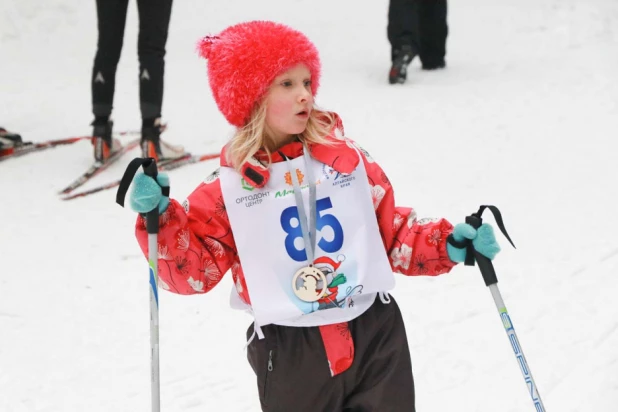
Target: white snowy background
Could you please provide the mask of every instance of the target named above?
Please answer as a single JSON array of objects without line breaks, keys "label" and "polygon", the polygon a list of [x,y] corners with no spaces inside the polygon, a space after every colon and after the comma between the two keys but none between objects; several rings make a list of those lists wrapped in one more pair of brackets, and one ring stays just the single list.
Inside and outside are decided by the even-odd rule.
[{"label": "white snowy background", "polygon": [[[456,224],[483,204],[499,205],[517,250],[500,237],[503,251],[495,261],[502,293],[548,412],[618,411],[618,213],[618,132],[618,2],[614,0],[452,0],[449,5],[448,69],[424,73],[416,59],[404,86],[388,86],[389,46],[386,39],[387,1],[324,0],[203,1],[185,0],[173,4],[166,66],[164,116],[169,125],[165,138],[195,153],[218,151],[233,132],[215,106],[206,80],[205,63],[194,54],[195,42],[202,37],[244,20],[269,19],[284,22],[306,33],[316,43],[323,59],[323,75],[317,103],[342,115],[347,134],[361,143],[384,168],[395,187],[397,204],[415,207],[421,217],[445,217]],[[0,412],[150,411],[148,271],[133,235],[134,213],[115,204],[115,190],[64,203],[55,194],[93,162],[90,143],[81,143],[0,163]],[[534,410],[490,294],[477,269],[462,266],[439,278],[399,278],[393,294],[403,310],[412,354],[419,412],[522,412]],[[95,1],[46,0],[3,0],[0,4],[0,124],[33,142],[90,133],[90,77],[97,39]],[[161,340],[161,399],[163,411],[258,411],[257,390],[242,347],[249,316],[227,308],[231,280],[229,275],[209,295],[178,296],[163,291],[160,296]],[[117,131],[140,128],[137,68],[137,9],[131,0],[117,82],[114,117]],[[216,160],[170,172],[173,197],[183,200],[217,165]],[[88,184],[85,189],[120,176],[136,151]]]}]

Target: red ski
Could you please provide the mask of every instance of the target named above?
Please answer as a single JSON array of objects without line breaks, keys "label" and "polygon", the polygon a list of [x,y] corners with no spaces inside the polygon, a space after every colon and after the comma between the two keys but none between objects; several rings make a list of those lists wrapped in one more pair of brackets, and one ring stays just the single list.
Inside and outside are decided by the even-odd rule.
[{"label": "red ski", "polygon": [[[51,140],[36,143],[32,142],[25,142],[19,146],[15,147],[13,151],[7,154],[0,156],[0,161],[22,156],[27,154],[61,146],[71,145],[72,144],[82,140],[88,140],[92,139],[92,136],[80,136],[74,137]],[[123,136],[130,135],[140,135],[141,131],[125,131],[113,134]]]},{"label": "red ski", "polygon": [[68,194],[85,183],[92,178],[102,172],[131,150],[139,146],[140,142],[139,138],[131,141],[124,145],[110,156],[106,161],[102,163],[97,161],[85,172],[73,182],[59,192],[59,194]]},{"label": "red ski", "polygon": [[[215,154],[195,155],[187,154],[178,158],[161,161],[158,166],[158,171],[169,171],[191,164],[213,159],[219,158],[220,154]],[[120,183],[121,179],[114,181],[81,192],[70,194],[61,198],[63,200],[69,200],[90,195],[96,193],[117,187]]]}]

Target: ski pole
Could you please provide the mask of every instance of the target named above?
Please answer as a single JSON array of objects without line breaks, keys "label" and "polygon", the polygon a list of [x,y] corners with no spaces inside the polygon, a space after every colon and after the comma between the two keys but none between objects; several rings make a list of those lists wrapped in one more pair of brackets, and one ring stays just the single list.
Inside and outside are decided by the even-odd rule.
[{"label": "ski pole", "polygon": [[[504,327],[527,386],[531,398],[537,412],[544,412],[546,411],[537,388],[511,320],[497,285],[498,279],[491,260],[481,254],[475,250],[471,240],[466,240],[467,250],[465,265],[472,266],[476,260],[486,285],[490,290]],[[513,246],[515,247],[504,226],[501,214],[497,207],[488,205],[482,205],[478,212],[466,217],[465,222],[478,230],[482,223],[481,215],[485,209],[489,209],[492,213],[500,230]]]},{"label": "ski pole", "polygon": [[[158,250],[157,239],[159,228],[159,212],[158,206],[146,214],[146,224],[148,236],[148,247],[150,298],[150,332],[151,354],[151,403],[153,412],[160,412],[160,385],[159,362],[159,318],[158,295]],[[135,158],[128,166],[121,180],[117,194],[116,201],[119,205],[124,207],[124,201],[126,193],[133,178],[137,170],[142,166],[145,174],[156,180],[157,172],[157,167],[155,159],[151,158]],[[162,188],[165,190],[169,191],[169,188]]]}]

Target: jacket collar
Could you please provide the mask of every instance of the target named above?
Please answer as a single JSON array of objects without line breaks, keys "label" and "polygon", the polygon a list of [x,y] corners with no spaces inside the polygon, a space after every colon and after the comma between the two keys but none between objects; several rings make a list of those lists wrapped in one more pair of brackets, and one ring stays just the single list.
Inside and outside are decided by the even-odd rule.
[{"label": "jacket collar", "polygon": [[[360,161],[359,157],[350,140],[345,138],[343,134],[343,126],[340,118],[336,114],[337,123],[326,139],[332,144],[327,145],[323,144],[307,144],[311,156],[316,160],[331,167],[339,173],[348,174],[353,172]],[[265,151],[260,150],[253,157],[243,164],[241,170],[241,174],[247,183],[256,188],[261,188],[266,185],[270,177],[270,171],[266,166],[268,163],[268,157]],[[288,144],[280,148],[275,153],[271,153],[272,164],[285,161],[283,155],[291,159],[293,159],[303,155],[303,144],[297,141]],[[220,166],[233,167],[226,161],[226,152],[227,146],[225,146],[221,152],[220,161]]]}]

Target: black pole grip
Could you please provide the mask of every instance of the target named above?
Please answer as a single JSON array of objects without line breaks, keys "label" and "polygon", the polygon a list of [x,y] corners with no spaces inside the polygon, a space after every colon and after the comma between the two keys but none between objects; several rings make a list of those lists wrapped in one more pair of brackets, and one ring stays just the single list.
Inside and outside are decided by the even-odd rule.
[{"label": "black pole grip", "polygon": [[144,171],[144,174],[151,177],[156,180],[156,178],[158,174],[158,169],[156,164],[156,160],[153,158],[145,158],[143,164],[142,162],[142,167]]},{"label": "black pole grip", "polygon": [[[152,234],[158,233],[159,229],[159,210],[158,205],[155,208],[146,214],[146,219],[147,233]],[[142,165],[143,170],[145,175],[149,176],[156,180],[157,175],[158,171],[155,159],[151,158],[146,159],[151,161]]]},{"label": "black pole grip", "polygon": [[[467,251],[465,264],[469,266],[473,266],[475,261],[477,262],[486,285],[487,286],[498,283],[498,279],[491,260],[481,254],[474,249],[472,242],[468,242]],[[465,222],[470,225],[475,229],[478,229],[482,224],[482,218],[478,215],[474,214],[466,217]]]},{"label": "black pole grip", "polygon": [[487,287],[488,286],[498,283],[498,279],[491,260],[474,250],[474,256],[477,262],[485,283]]},{"label": "black pole grip", "polygon": [[[117,192],[116,201],[120,206],[124,207],[124,201],[129,187],[139,167],[142,166],[145,175],[152,177],[156,182],[156,177],[158,173],[158,167],[157,167],[155,158],[135,158],[128,165],[122,178]],[[159,227],[159,212],[158,206],[146,214],[146,220],[147,232],[150,234],[154,234],[158,233]]]},{"label": "black pole grip", "polygon": [[[467,266],[474,266],[475,262],[475,250],[472,241],[468,240],[467,243],[467,249],[465,263],[463,263]],[[473,214],[465,218],[465,222],[471,226],[476,230],[482,225],[482,221],[481,217]]]},{"label": "black pole grip", "polygon": [[[497,276],[491,260],[478,252],[474,249],[472,241],[468,241],[465,265],[472,266],[477,262],[485,283],[487,287],[498,282]],[[500,211],[497,207],[489,205],[482,205],[478,212],[466,217],[465,222],[478,230],[482,224],[482,214],[485,209],[489,209],[493,214],[499,228],[514,248],[515,247],[505,228]]]}]

